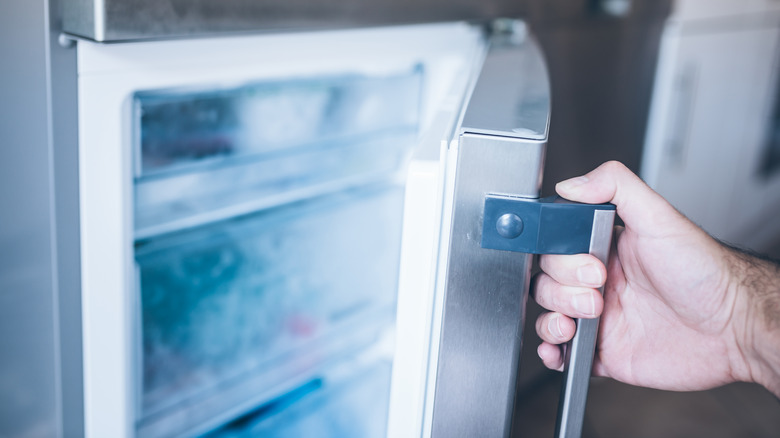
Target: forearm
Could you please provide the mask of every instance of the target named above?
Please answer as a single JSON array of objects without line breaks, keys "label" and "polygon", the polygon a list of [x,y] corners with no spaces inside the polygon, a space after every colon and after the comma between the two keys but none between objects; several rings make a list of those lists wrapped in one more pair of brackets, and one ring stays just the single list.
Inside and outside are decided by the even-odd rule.
[{"label": "forearm", "polygon": [[749,371],[748,379],[764,386],[780,398],[780,264],[732,249],[734,260],[732,267],[733,286],[739,299],[743,302],[739,315],[735,315],[735,322],[741,326],[740,347],[745,358]]}]

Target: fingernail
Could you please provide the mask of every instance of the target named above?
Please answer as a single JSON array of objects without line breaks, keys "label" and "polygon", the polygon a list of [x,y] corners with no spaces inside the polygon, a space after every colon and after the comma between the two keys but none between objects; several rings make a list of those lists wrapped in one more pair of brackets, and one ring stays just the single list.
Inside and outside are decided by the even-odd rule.
[{"label": "fingernail", "polygon": [[579,281],[584,285],[596,287],[602,286],[603,282],[602,274],[601,270],[594,266],[589,264],[590,265],[586,265],[578,267],[576,274]]},{"label": "fingernail", "polygon": [[588,182],[589,178],[586,176],[575,177],[558,183],[557,188],[564,191],[569,191]]},{"label": "fingernail", "polygon": [[583,293],[573,296],[573,307],[581,314],[588,317],[595,317],[595,299],[591,293]]},{"label": "fingernail", "polygon": [[560,323],[560,316],[550,318],[548,322],[548,329],[556,338],[563,339],[563,334],[562,329]]}]

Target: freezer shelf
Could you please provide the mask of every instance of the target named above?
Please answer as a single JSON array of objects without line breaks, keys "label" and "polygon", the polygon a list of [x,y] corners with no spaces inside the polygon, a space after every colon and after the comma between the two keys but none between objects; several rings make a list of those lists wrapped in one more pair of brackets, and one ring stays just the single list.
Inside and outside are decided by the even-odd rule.
[{"label": "freezer shelf", "polygon": [[253,406],[290,389],[289,387],[317,370],[374,341],[378,332],[392,322],[395,308],[403,197],[403,187],[388,184],[351,190],[284,206],[200,229],[137,242],[136,255],[139,277],[139,360],[141,397],[139,423],[142,437],[184,430],[209,418],[215,418],[239,406]]},{"label": "freezer shelf", "polygon": [[136,239],[143,239],[179,230],[203,225],[264,209],[341,190],[348,187],[366,184],[386,179],[401,167],[409,145],[413,144],[416,132],[408,130],[348,144],[325,146],[291,155],[236,166],[224,167],[208,172],[198,172],[140,182],[135,186],[136,206],[135,215]]}]

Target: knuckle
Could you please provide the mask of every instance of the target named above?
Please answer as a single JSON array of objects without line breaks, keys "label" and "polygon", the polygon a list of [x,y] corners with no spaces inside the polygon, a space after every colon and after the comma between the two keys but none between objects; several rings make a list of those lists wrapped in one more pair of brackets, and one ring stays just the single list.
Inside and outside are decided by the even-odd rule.
[{"label": "knuckle", "polygon": [[605,163],[604,166],[608,171],[615,172],[620,172],[626,169],[625,165],[619,161],[615,160],[610,160]]}]

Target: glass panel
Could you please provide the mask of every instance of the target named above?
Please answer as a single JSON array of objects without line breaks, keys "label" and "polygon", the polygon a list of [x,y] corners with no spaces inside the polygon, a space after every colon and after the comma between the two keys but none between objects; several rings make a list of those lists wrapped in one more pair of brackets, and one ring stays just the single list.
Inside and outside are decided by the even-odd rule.
[{"label": "glass panel", "polygon": [[375,341],[379,331],[393,321],[396,295],[403,187],[385,186],[346,191],[265,211],[212,226],[136,243],[136,260],[139,267],[141,290],[143,386],[142,416],[150,419],[176,411],[173,421],[184,423],[214,416],[250,400],[259,404],[283,393],[342,357]]}]

